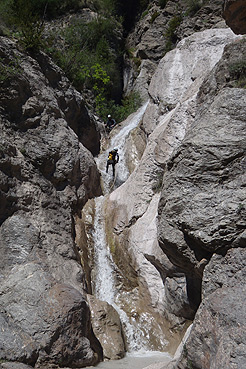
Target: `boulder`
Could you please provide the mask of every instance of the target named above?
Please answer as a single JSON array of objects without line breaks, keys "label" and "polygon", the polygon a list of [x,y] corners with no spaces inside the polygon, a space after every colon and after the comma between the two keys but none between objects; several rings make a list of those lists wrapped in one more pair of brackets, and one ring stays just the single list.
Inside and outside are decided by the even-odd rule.
[{"label": "boulder", "polygon": [[226,0],[224,1],[223,10],[223,16],[225,20],[227,25],[237,34],[246,34],[246,21],[245,23],[246,15],[246,8],[245,1],[243,0]]},{"label": "boulder", "polygon": [[104,301],[101,301],[91,295],[87,296],[91,312],[93,332],[101,344],[103,351],[103,355],[104,359],[112,360],[116,360],[124,357],[126,349],[122,330],[120,318],[117,312],[113,306]]},{"label": "boulder", "polygon": [[51,363],[62,363],[63,365],[81,367],[87,364],[96,363],[99,358],[91,348],[90,340],[87,336],[90,328],[90,314],[86,301],[79,291],[69,285],[58,283],[45,271],[43,266],[38,263],[31,262],[16,266],[12,271],[7,278],[5,278],[1,285],[1,306],[5,308],[1,313],[1,324],[2,328],[1,341],[0,345],[1,349],[0,356],[12,361],[22,361],[38,368]]}]

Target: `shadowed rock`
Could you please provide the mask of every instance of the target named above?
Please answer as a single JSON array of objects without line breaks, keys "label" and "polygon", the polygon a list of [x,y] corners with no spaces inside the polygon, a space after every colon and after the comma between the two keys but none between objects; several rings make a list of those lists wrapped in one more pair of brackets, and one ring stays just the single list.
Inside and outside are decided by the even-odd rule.
[{"label": "shadowed rock", "polygon": [[224,1],[223,10],[223,16],[225,20],[227,25],[237,34],[245,34],[246,32],[246,5],[244,0],[226,0]]},{"label": "shadowed rock", "polygon": [[[36,60],[18,50],[13,41],[0,37],[1,69],[3,73],[0,85],[0,126],[1,130],[0,145],[0,234],[1,266],[0,279],[1,283],[0,304],[0,358],[42,368],[59,365],[77,367],[94,364],[101,359],[101,349],[91,330],[89,308],[85,299],[86,286],[75,239],[74,215],[80,216],[81,210],[88,198],[101,194],[98,171],[92,155],[89,150],[82,145],[83,141],[95,154],[99,145],[96,127],[90,119],[80,95],[69,83],[60,70],[43,54]],[[21,368],[21,364],[13,363],[13,367]],[[83,131],[87,126],[89,131],[84,136]],[[69,128],[73,124],[82,129]],[[12,368],[7,362],[3,368]],[[89,140],[94,141],[94,147],[90,146]]]}]

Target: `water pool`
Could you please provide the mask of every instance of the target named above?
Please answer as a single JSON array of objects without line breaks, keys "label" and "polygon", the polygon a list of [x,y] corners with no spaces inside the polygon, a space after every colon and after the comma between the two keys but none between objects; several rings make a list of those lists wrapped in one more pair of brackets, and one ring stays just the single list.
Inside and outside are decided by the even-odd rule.
[{"label": "water pool", "polygon": [[[123,359],[117,360],[105,361],[101,363],[100,363],[94,368],[99,369],[142,369],[152,364],[163,363],[163,365],[169,363],[172,358],[168,353],[154,352],[145,352],[141,353],[137,353],[127,354]],[[94,367],[87,367],[84,369],[91,369]]]}]

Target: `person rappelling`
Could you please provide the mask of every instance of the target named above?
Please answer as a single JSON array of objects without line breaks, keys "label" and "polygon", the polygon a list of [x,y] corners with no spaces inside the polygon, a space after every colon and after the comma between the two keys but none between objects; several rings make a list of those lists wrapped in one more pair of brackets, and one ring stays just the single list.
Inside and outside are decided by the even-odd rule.
[{"label": "person rappelling", "polygon": [[115,165],[118,163],[119,159],[118,149],[117,148],[112,150],[111,150],[108,155],[107,163],[106,168],[106,173],[108,173],[109,164],[110,165],[112,165],[113,173],[113,177],[115,177]]},{"label": "person rappelling", "polygon": [[108,115],[107,119],[108,117],[108,119],[106,123],[105,124],[105,128],[107,133],[111,133],[109,132],[116,126],[116,122],[112,117],[111,115]]}]

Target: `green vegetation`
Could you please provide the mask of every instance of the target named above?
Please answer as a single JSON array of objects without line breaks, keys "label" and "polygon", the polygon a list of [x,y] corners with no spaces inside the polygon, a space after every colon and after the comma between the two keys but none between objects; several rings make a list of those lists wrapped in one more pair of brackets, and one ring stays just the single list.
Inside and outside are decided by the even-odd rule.
[{"label": "green vegetation", "polygon": [[23,47],[29,51],[37,51],[44,46],[42,37],[44,29],[44,20],[64,13],[71,9],[76,10],[79,5],[79,0],[2,0],[0,5],[1,17],[5,23],[12,28]]},{"label": "green vegetation", "polygon": [[164,9],[166,5],[168,0],[159,0],[159,6],[162,8],[160,9]]},{"label": "green vegetation", "polygon": [[7,62],[1,58],[0,61],[0,83],[2,83],[9,80],[14,78],[17,75],[21,73],[20,61],[19,61],[18,57],[15,56],[14,60],[12,61]]},{"label": "green vegetation", "polygon": [[80,91],[92,91],[94,98],[94,108],[96,112],[100,117],[105,118],[109,112],[118,121],[125,119],[128,113],[139,104],[139,100],[136,96],[132,96],[133,99],[130,104],[128,97],[121,102],[121,92],[122,88],[121,81],[121,56],[123,53],[123,46],[120,35],[121,33],[121,23],[116,19],[112,17],[105,17],[99,16],[99,17],[85,24],[82,20],[76,20],[62,32],[62,36],[65,41],[64,48],[58,49],[56,45],[56,39],[51,40],[49,47],[47,50],[52,56],[55,61],[65,72],[76,88]]},{"label": "green vegetation", "polygon": [[177,40],[176,31],[178,27],[182,21],[182,19],[181,15],[176,15],[178,16],[174,16],[169,22],[168,27],[164,35],[166,39],[166,43],[165,52],[166,53],[171,50],[174,47]]},{"label": "green vegetation", "polygon": [[244,204],[242,203],[241,202],[238,206],[237,210],[237,214],[239,214],[245,210],[246,208]]},{"label": "green vegetation", "polygon": [[201,0],[186,0],[187,11],[186,14],[190,16],[194,16],[197,12],[202,7],[203,3],[203,1]]},{"label": "green vegetation", "polygon": [[[135,94],[126,98],[122,98],[122,59],[124,50],[122,22],[129,28],[136,14],[148,6],[150,0],[138,0],[133,4],[120,0],[97,0],[93,1],[79,0],[1,0],[0,8],[1,12],[1,17],[6,25],[8,25],[19,42],[28,52],[37,53],[40,49],[45,50],[64,71],[73,84],[80,91],[90,95],[88,101],[92,101],[92,95],[94,100],[92,107],[100,117],[105,118],[108,113],[114,114],[114,118],[119,121],[138,108],[140,104],[139,96]],[[70,25],[55,34],[44,35],[44,22],[47,20],[70,11],[75,11],[84,6],[89,6],[100,15],[89,22],[74,18]],[[5,65],[1,62],[0,67],[1,81],[5,80],[15,73],[15,65]],[[136,65],[142,61],[136,60]]]},{"label": "green vegetation", "polygon": [[235,87],[240,88],[246,88],[246,61],[243,59],[236,62],[232,63],[229,67],[230,76],[235,80]]},{"label": "green vegetation", "polygon": [[192,362],[188,357],[188,350],[186,344],[184,344],[183,348],[183,352],[185,359],[186,357],[187,363],[187,368],[189,369],[193,369],[193,365]]},{"label": "green vegetation", "polygon": [[152,15],[150,21],[151,25],[159,15],[160,13],[157,11],[155,11]]}]

